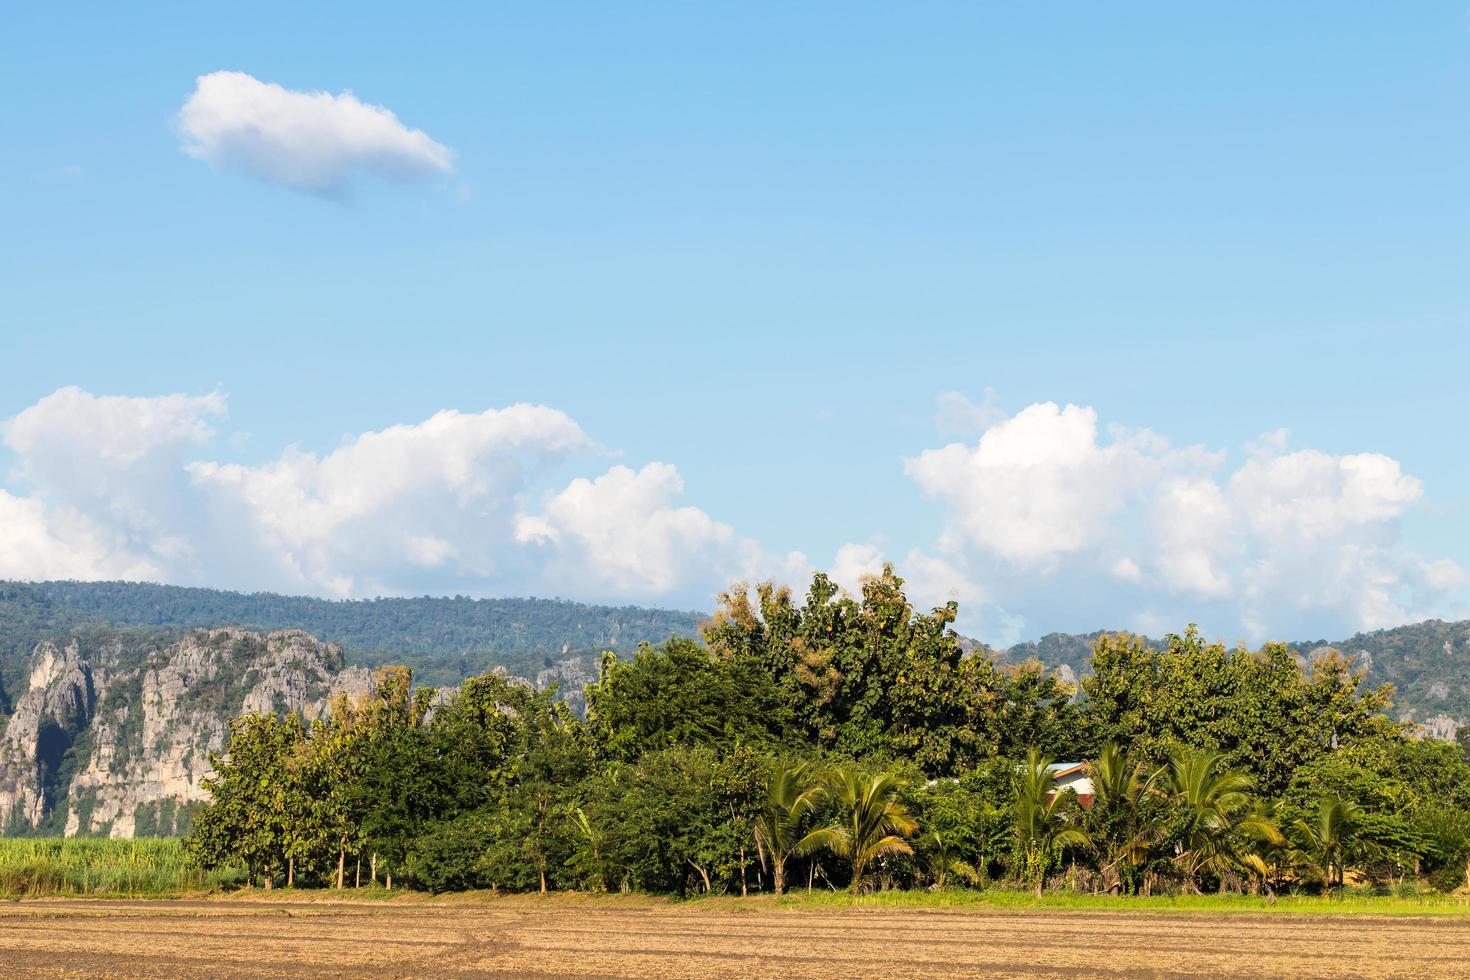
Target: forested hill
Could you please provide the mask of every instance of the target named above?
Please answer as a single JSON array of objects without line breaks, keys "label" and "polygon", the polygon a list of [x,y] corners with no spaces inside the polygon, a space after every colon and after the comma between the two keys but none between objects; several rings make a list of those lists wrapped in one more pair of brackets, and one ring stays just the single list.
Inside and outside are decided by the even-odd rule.
[{"label": "forested hill", "polygon": [[103,624],[114,627],[181,628],[236,626],[265,630],[301,629],[321,640],[341,644],[349,664],[405,663],[414,667],[425,685],[448,685],[498,666],[527,677],[570,657],[608,650],[629,653],[642,642],[661,643],[673,635],[694,636],[706,613],[634,607],[598,606],[554,599],[482,599],[435,597],[336,600],[125,582],[0,582],[0,632],[6,633],[1,659],[15,646],[27,653],[39,635],[74,625]]},{"label": "forested hill", "polygon": [[1470,724],[1470,620],[1450,622],[1430,620],[1411,625],[1358,634],[1347,640],[1335,642],[1293,643],[1292,647],[1303,654],[1328,645],[1356,658],[1369,667],[1369,679],[1375,683],[1389,682],[1395,685],[1397,712],[1425,725],[1434,735],[1454,738],[1454,729],[1445,723],[1451,719],[1462,725]]}]

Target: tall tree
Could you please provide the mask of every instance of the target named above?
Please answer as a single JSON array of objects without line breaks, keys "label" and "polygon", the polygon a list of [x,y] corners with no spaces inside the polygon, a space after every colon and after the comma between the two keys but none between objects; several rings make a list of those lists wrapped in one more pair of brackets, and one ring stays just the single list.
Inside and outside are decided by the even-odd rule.
[{"label": "tall tree", "polygon": [[1280,842],[1283,838],[1278,828],[1255,807],[1250,775],[1227,768],[1222,753],[1200,749],[1189,749],[1177,752],[1171,761],[1169,788],[1175,811],[1175,836],[1179,849],[1176,861],[1189,888],[1198,893],[1201,874],[1213,874],[1224,890],[1229,873],[1241,869],[1243,859],[1254,841]]},{"label": "tall tree", "polygon": [[762,863],[770,865],[774,894],[778,898],[783,894],[787,863],[791,858],[802,856],[825,844],[829,837],[823,829],[811,829],[810,825],[825,796],[825,787],[813,777],[813,769],[808,765],[786,766],[777,765],[770,773],[764,803],[754,816],[753,833]]},{"label": "tall tree", "polygon": [[1147,866],[1154,848],[1161,837],[1165,805],[1161,788],[1167,772],[1166,768],[1151,766],[1110,741],[1087,766],[1093,790],[1093,800],[1083,822],[1089,837],[1097,850],[1098,870],[1108,891],[1136,890],[1140,870]]},{"label": "tall tree", "polygon": [[1014,780],[1015,809],[1014,824],[1019,878],[1032,887],[1038,896],[1042,894],[1046,876],[1068,847],[1082,849],[1090,848],[1092,843],[1086,832],[1069,819],[1067,804],[1076,800],[1072,790],[1059,791],[1056,786],[1052,758],[1033,748],[1024,764],[1016,768]]},{"label": "tall tree", "polygon": [[1295,842],[1304,862],[1321,880],[1325,893],[1342,884],[1346,859],[1351,847],[1357,843],[1356,830],[1359,807],[1354,803],[1337,798],[1323,799],[1315,818],[1310,821],[1299,819],[1293,823]]},{"label": "tall tree", "polygon": [[858,895],[864,884],[864,873],[872,862],[890,855],[912,855],[913,849],[907,839],[917,831],[918,824],[910,815],[900,799],[901,784],[892,773],[881,773],[869,776],[853,768],[843,768],[829,775],[829,785],[839,813],[839,821],[808,835],[812,845],[824,847],[849,860],[851,873],[851,892]]}]

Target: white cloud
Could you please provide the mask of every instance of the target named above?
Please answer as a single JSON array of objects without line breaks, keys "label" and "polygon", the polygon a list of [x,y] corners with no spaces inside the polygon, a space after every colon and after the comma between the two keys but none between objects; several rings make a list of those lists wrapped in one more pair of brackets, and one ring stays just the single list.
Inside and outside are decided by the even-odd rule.
[{"label": "white cloud", "polygon": [[294,91],[240,72],[219,71],[197,77],[196,87],[178,114],[178,125],[186,153],[218,168],[234,170],[297,190],[325,194],[341,194],[354,174],[365,173],[400,182],[453,171],[453,152],[420,130],[407,128],[388,108],[359,101],[351,92]]},{"label": "white cloud", "polygon": [[171,582],[349,597],[430,592],[566,595],[592,599],[633,598],[703,605],[734,579],[800,580],[811,572],[804,555],[775,556],[683,499],[684,481],[674,466],[656,461],[637,470],[618,465],[592,478],[557,479],[560,467],[606,455],[569,416],[552,408],[523,404],[476,413],[442,411],[423,421],[364,433],[321,455],[292,446],[264,464],[246,465],[203,458],[213,447],[212,419],[225,413],[224,396],[100,397],[69,387],[46,397],[4,426],[5,443],[17,456],[12,476],[32,492],[26,497],[0,490],[0,577],[146,578]]},{"label": "white cloud", "polygon": [[924,452],[904,464],[907,472],[927,495],[944,503],[948,527],[940,548],[949,552],[972,546],[1024,567],[1038,566],[1094,545],[1109,530],[1112,517],[1169,469],[1201,467],[1212,460],[1199,450],[1177,451],[1149,431],[1123,432],[1109,444],[1099,443],[1096,412],[1092,408],[1046,403],[1034,405],[988,428],[974,446],[958,442]]},{"label": "white cloud", "polygon": [[[1221,477],[1226,455],[1196,447],[1179,450],[1148,430],[1115,429],[1101,439],[1093,408],[1036,404],[988,428],[975,444],[954,443],[906,461],[906,470],[924,493],[942,503],[945,521],[939,552],[963,563],[996,600],[1053,610],[1064,592],[1117,621],[1159,618],[1161,605],[1177,610],[1180,623],[1206,612],[1258,639],[1330,621],[1352,629],[1379,628],[1429,614],[1451,590],[1464,586],[1464,572],[1450,560],[1423,561],[1400,542],[1397,520],[1422,498],[1423,485],[1389,457],[1369,452],[1337,456],[1310,449],[1291,451],[1284,429],[1249,443],[1245,461]],[[1123,591],[1110,595],[1109,578]]]},{"label": "white cloud", "polygon": [[149,579],[158,577],[160,569],[146,559],[114,550],[91,522],[71,509],[49,514],[40,499],[15,496],[0,489],[0,579],[89,579],[104,578]]},{"label": "white cloud", "polygon": [[760,562],[755,544],[739,540],[730,526],[715,520],[700,508],[679,504],[685,485],[675,466],[655,461],[636,471],[620,464],[594,479],[578,478],[548,500],[541,515],[528,515],[519,522],[517,536],[522,542],[555,547],[557,554],[549,573],[564,582],[585,584],[615,595],[651,596],[671,592],[695,580],[705,583],[713,593],[731,577],[743,577]]},{"label": "white cloud", "polygon": [[[254,466],[218,458],[241,449],[237,438],[215,436],[227,407],[223,394],[104,397],[65,387],[22,411],[0,429],[14,461],[0,495],[0,577],[130,578],[340,596],[437,593],[532,594],[701,606],[732,581],[773,578],[803,589],[813,567],[803,553],[777,554],[687,499],[684,478],[671,462],[612,466],[574,419],[550,407],[522,404],[475,413],[441,411],[420,422],[360,433],[327,453],[291,447]],[[1446,556],[1416,554],[1401,541],[1397,523],[1424,498],[1424,486],[1387,455],[1292,449],[1284,431],[1257,440],[1230,466],[1225,453],[1177,447],[1147,430],[1102,429],[1093,408],[1046,403],[994,422],[979,438],[923,452],[905,464],[918,487],[939,505],[940,530],[931,548],[893,548],[891,557],[920,609],[960,601],[960,627],[995,643],[1052,630],[1199,622],[1230,635],[1331,637],[1444,613],[1467,585],[1465,569]],[[882,568],[888,543],[880,537],[838,548],[829,566],[834,580],[853,593]]]},{"label": "white cloud", "polygon": [[935,424],[939,431],[947,435],[967,437],[977,435],[1006,417],[1006,412],[998,406],[996,392],[992,387],[986,387],[981,404],[977,404],[959,392],[950,391],[941,393],[936,399],[937,407]]},{"label": "white cloud", "polygon": [[[224,395],[142,397],[96,396],[75,387],[65,387],[41,399],[3,425],[4,443],[19,459],[11,476],[34,491],[33,503],[43,508],[49,522],[72,529],[52,542],[59,548],[65,542],[88,542],[81,552],[95,556],[103,546],[112,557],[100,563],[103,568],[160,568],[192,561],[187,483],[181,468],[186,455],[209,443],[214,434],[209,419],[225,414]],[[75,559],[58,557],[54,559],[69,567]]]},{"label": "white cloud", "polygon": [[1425,582],[1431,589],[1447,591],[1464,587],[1470,580],[1465,571],[1455,562],[1449,559],[1440,559],[1421,563],[1420,570]]},{"label": "white cloud", "polygon": [[546,407],[523,404],[476,414],[442,411],[423,422],[364,433],[324,456],[289,448],[276,460],[258,467],[194,461],[186,469],[210,502],[216,528],[240,528],[240,547],[258,546],[297,587],[346,596],[398,592],[436,576],[446,583],[502,577],[516,567],[515,529],[528,479],[536,471],[594,445],[566,414]]},{"label": "white cloud", "polygon": [[1117,579],[1128,582],[1140,582],[1143,577],[1142,569],[1133,558],[1125,556],[1120,558],[1110,567],[1109,572]]},{"label": "white cloud", "polygon": [[1225,563],[1238,556],[1236,514],[1219,485],[1206,476],[1168,479],[1158,488],[1152,506],[1153,542],[1153,565],[1167,588],[1207,598],[1222,597],[1230,594],[1233,584]]}]

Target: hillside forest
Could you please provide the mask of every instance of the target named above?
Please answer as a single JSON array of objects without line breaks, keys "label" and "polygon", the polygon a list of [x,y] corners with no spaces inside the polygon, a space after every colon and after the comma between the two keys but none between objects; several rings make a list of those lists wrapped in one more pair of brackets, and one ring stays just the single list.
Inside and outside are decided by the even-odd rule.
[{"label": "hillside forest", "polygon": [[[850,598],[819,573],[803,598],[777,587],[731,588],[699,639],[676,636],[624,659],[608,654],[587,693],[585,718],[548,691],[491,672],[444,691],[418,685],[408,666],[381,667],[370,694],[339,698],[310,726],[294,715],[250,714],[235,719],[186,845],[205,866],[242,866],[256,886],[385,884],[430,889],[639,891],[674,894],[1006,886],[1147,894],[1222,891],[1460,888],[1470,866],[1470,767],[1456,743],[1419,737],[1389,717],[1393,688],[1366,684],[1362,670],[1331,650],[1307,657],[1279,643],[1252,650],[1206,642],[1192,625],[1156,644],[1121,633],[1096,636],[1079,690],[1034,660],[1015,665],[965,650],[953,628],[956,605],[917,612],[891,568]],[[1085,798],[1070,789],[1079,771],[1092,783]]]}]

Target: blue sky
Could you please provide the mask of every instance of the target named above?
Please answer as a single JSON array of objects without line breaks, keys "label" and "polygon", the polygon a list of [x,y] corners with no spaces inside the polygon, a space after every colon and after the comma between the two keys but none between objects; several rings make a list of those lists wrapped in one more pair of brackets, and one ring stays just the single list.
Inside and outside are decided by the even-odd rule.
[{"label": "blue sky", "polygon": [[[854,577],[881,557],[920,567],[920,600],[960,597],[971,629],[999,642],[1056,629],[1177,627],[1192,617],[1223,637],[1334,636],[1411,617],[1470,615],[1470,457],[1465,451],[1470,183],[1470,25],[1463,4],[1183,5],[542,4],[285,6],[261,3],[238,9],[56,5],[13,12],[0,52],[7,105],[0,236],[0,418],[8,418],[0,531],[12,541],[5,575],[136,575],[324,594],[458,590],[705,606],[721,580],[832,569]],[[383,178],[369,157],[344,151],[341,182],[325,191],[284,185],[228,147],[190,156],[179,115],[201,77],[226,70],[293,92],[349,92],[453,153],[449,168]],[[435,466],[416,455],[436,434],[407,430],[402,457],[339,457],[334,478],[284,463],[289,446],[320,461],[369,434],[457,410],[467,418],[520,403],[560,412],[581,435],[532,419],[537,437],[497,434],[438,445]],[[341,487],[392,484],[377,467],[421,473],[329,534],[286,526],[307,500],[335,514]],[[490,475],[464,486],[455,457]],[[155,408],[171,394],[218,400]]]}]

